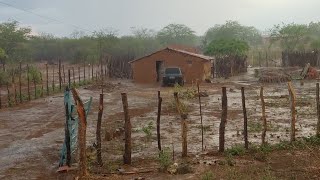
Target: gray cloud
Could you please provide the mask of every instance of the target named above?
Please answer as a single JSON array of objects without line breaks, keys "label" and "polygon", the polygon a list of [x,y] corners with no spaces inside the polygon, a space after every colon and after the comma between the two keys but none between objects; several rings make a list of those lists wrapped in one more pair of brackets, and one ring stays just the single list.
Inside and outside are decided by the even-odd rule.
[{"label": "gray cloud", "polygon": [[26,25],[30,25],[37,32],[46,32],[61,36],[69,35],[73,30],[80,30],[67,24],[74,24],[91,31],[108,27],[112,27],[119,30],[120,35],[129,34],[131,27],[144,27],[158,30],[170,23],[183,23],[195,30],[198,34],[202,34],[210,27],[214,25],[223,23],[227,20],[237,20],[242,24],[254,26],[261,30],[269,29],[275,24],[283,22],[309,23],[311,21],[318,21],[320,17],[318,10],[320,6],[320,1],[316,0],[217,0],[149,0],[57,0],[53,1],[45,0],[0,0],[9,3],[19,8],[29,9],[38,14],[61,20],[64,24],[50,21],[6,6],[0,5],[0,23],[9,19],[15,19]]}]

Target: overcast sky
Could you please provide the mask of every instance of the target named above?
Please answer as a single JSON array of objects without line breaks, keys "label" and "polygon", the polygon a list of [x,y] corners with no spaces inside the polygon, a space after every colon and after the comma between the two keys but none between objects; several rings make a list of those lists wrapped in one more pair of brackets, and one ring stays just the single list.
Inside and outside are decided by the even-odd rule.
[{"label": "overcast sky", "polygon": [[[241,24],[254,26],[263,31],[271,28],[274,24],[295,22],[298,23],[308,23],[311,21],[320,21],[320,0],[0,0],[0,2],[4,2],[12,5],[18,8],[29,10],[37,14],[56,19],[64,23],[59,23],[54,21],[45,19],[17,9],[0,4],[0,23],[10,19],[14,19],[18,21],[23,25],[31,27],[35,33],[44,32],[53,34],[57,36],[68,36],[75,30],[81,30],[80,28],[90,31],[98,30],[104,28],[112,28],[118,30],[119,35],[130,34],[132,27],[143,27],[158,30],[170,23],[181,23],[190,27],[199,35],[203,34],[209,27],[223,23],[227,20],[238,20]],[[77,27],[71,26],[76,25]]]}]

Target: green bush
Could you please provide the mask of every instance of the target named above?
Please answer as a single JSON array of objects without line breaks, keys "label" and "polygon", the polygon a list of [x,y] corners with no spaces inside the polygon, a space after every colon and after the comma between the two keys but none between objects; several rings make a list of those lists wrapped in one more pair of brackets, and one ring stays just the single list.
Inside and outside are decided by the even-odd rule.
[{"label": "green bush", "polygon": [[171,157],[170,150],[169,148],[167,148],[163,149],[163,150],[159,152],[158,160],[160,165],[160,170],[163,171],[167,170],[168,168],[172,163]]}]

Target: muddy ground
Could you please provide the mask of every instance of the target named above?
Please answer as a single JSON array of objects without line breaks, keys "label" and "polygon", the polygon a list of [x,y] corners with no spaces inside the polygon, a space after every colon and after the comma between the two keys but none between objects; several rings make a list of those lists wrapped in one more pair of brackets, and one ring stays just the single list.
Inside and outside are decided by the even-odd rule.
[{"label": "muddy ground", "polygon": [[[175,111],[172,105],[173,99],[173,87],[146,86],[136,85],[129,81],[112,80],[116,87],[105,94],[105,107],[103,116],[102,139],[104,168],[98,168],[94,163],[90,163],[90,172],[105,174],[117,171],[120,167],[132,172],[141,169],[151,171],[150,173],[140,175],[120,176],[107,174],[105,178],[118,179],[131,179],[135,177],[143,176],[152,179],[200,179],[200,173],[212,167],[194,164],[195,173],[175,176],[157,172],[159,166],[156,160],[158,153],[157,149],[156,132],[157,93],[160,89],[163,100],[163,110],[161,118],[161,132],[162,146],[170,148],[170,152],[174,149],[175,159],[179,161],[181,154],[181,128],[179,115]],[[54,96],[37,100],[11,108],[0,110],[0,179],[61,179],[72,178],[72,175],[55,173],[58,167],[59,153],[64,137],[64,117],[63,98],[62,93]],[[201,152],[201,131],[198,98],[189,98],[181,100],[188,106],[188,150],[190,158],[190,162],[211,161],[222,158],[221,155],[205,156],[207,152],[217,151],[218,145],[218,138],[221,110],[221,87],[226,86],[228,90],[228,119],[226,127],[226,146],[230,147],[243,142],[242,130],[243,122],[240,87],[245,86],[246,101],[249,125],[249,141],[257,144],[261,142],[261,106],[259,95],[260,85],[251,70],[246,74],[228,79],[219,79],[211,84],[201,84],[201,91],[207,92],[209,96],[202,98],[203,114],[203,122],[205,129],[204,138],[205,152]],[[288,90],[286,82],[275,84],[265,84],[265,92],[266,110],[268,125],[267,139],[269,143],[275,143],[289,139],[290,117]],[[306,137],[315,134],[316,117],[315,94],[315,80],[307,80],[302,87],[299,81],[293,82],[297,95],[297,138]],[[124,148],[123,133],[111,140],[107,140],[109,135],[115,130],[122,127],[124,123],[122,109],[121,92],[127,92],[132,126],[132,151],[133,167],[123,167],[121,162]],[[95,131],[98,107],[99,88],[81,88],[80,93],[84,100],[93,96],[93,105],[88,118],[87,145],[91,147],[95,140]],[[240,165],[246,165],[259,168],[261,167],[264,172],[265,164],[260,164],[248,159],[238,160]],[[274,161],[279,160],[275,157],[288,157],[282,160],[287,161],[296,161],[293,156],[283,151],[278,154],[274,154]],[[147,137],[142,128],[150,125],[151,137]],[[240,166],[237,170],[230,169],[230,172],[242,173],[246,166]],[[215,166],[214,171],[218,177],[225,177],[218,173],[219,166]],[[188,85],[180,90],[193,89],[192,85]],[[302,152],[298,159],[308,155],[308,153]],[[310,177],[315,177],[311,172]]]}]

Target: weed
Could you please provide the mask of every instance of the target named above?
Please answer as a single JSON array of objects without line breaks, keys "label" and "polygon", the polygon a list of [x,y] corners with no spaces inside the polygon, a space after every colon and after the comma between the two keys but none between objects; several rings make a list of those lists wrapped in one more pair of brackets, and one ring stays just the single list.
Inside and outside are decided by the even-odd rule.
[{"label": "weed", "polygon": [[149,141],[151,139],[152,135],[153,123],[151,122],[149,122],[147,126],[142,127],[142,131],[144,132],[146,137],[146,141]]},{"label": "weed", "polygon": [[168,148],[164,148],[163,150],[159,152],[159,155],[157,159],[158,159],[160,166],[160,171],[166,171],[168,168],[172,163],[170,152],[170,149]]},{"label": "weed", "polygon": [[207,171],[206,173],[202,175],[201,180],[213,180],[214,178],[214,176],[212,172],[211,171]]},{"label": "weed", "polygon": [[226,164],[228,164],[230,166],[234,166],[235,165],[235,161],[232,154],[228,153],[226,157]]},{"label": "weed", "polygon": [[237,156],[244,155],[246,151],[243,145],[238,144],[226,150],[226,154],[228,155]]}]

